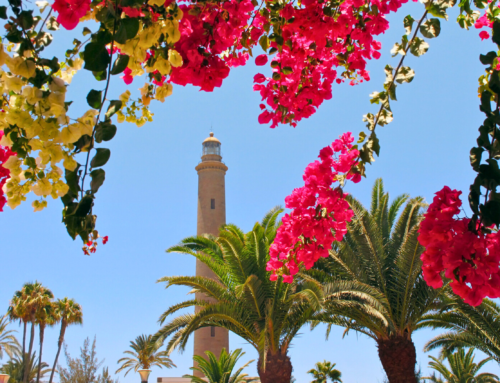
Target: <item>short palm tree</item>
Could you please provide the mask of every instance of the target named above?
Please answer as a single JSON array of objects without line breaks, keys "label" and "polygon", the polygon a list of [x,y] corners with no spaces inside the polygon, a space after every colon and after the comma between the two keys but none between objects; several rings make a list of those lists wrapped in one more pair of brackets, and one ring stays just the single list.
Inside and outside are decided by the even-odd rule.
[{"label": "short palm tree", "polygon": [[191,369],[202,373],[205,379],[200,378],[192,375],[184,375],[183,378],[191,379],[191,383],[219,383],[244,383],[257,382],[258,378],[250,378],[241,372],[254,360],[248,362],[236,371],[237,372],[232,373],[238,360],[245,354],[240,348],[229,354],[224,347],[218,359],[210,350],[206,352],[207,358],[197,355],[193,357],[194,361],[197,363],[197,367],[192,367]]},{"label": "short palm tree", "polygon": [[[493,359],[489,358],[481,360],[478,364],[474,363],[474,356],[472,347],[466,354],[464,349],[462,348],[454,353],[450,353],[445,356],[450,367],[449,369],[444,363],[444,354],[440,359],[430,356],[431,362],[429,362],[429,366],[440,374],[441,374],[446,383],[498,383],[498,378],[496,375],[489,373],[482,373],[478,374],[479,370],[488,362]],[[432,382],[442,382],[442,380],[434,375],[430,377],[423,377],[423,379],[428,379]]]},{"label": "short palm tree", "polygon": [[61,322],[60,334],[58,340],[58,348],[55,359],[50,376],[49,383],[52,383],[58,360],[62,346],[64,342],[64,338],[67,327],[74,324],[82,324],[83,320],[83,316],[81,306],[72,299],[65,298],[63,299],[59,299],[54,303],[55,309],[54,315],[55,319]]},{"label": "short palm tree", "polygon": [[324,362],[317,362],[314,369],[308,371],[309,374],[313,375],[314,379],[311,383],[327,383],[329,379],[331,383],[335,383],[339,382],[342,383],[341,376],[341,372],[333,367],[337,364],[333,364],[330,362],[325,360]]},{"label": "short palm tree", "polygon": [[[400,195],[390,205],[388,193],[384,192],[382,180],[377,178],[372,193],[371,210],[365,209],[360,202],[350,196],[348,200],[354,212],[355,216],[348,226],[348,232],[343,241],[331,250],[329,258],[321,260],[315,270],[305,273],[304,278],[314,279],[324,288],[325,300],[324,310],[314,318],[316,323],[321,322],[331,325],[338,325],[346,327],[346,331],[354,330],[372,338],[377,342],[379,356],[390,383],[415,383],[416,352],[412,337],[424,315],[434,309],[443,289],[434,289],[428,286],[422,276],[420,256],[423,250],[418,241],[418,229],[422,211],[425,206],[421,197],[410,199],[408,195]],[[335,303],[340,287],[346,280],[370,288],[372,297],[369,307],[365,306],[340,307]]]},{"label": "short palm tree", "polygon": [[17,340],[13,334],[15,330],[8,330],[7,327],[10,323],[8,320],[7,314],[6,316],[0,317],[0,359],[2,359],[4,350],[8,356],[12,358],[15,350],[19,348],[19,344]]},{"label": "short palm tree", "polygon": [[173,335],[166,348],[170,351],[177,347],[184,349],[189,338],[197,329],[212,326],[224,328],[240,336],[256,349],[259,355],[258,370],[262,383],[289,383],[291,378],[292,365],[287,353],[293,339],[301,328],[319,308],[323,292],[313,283],[297,283],[287,284],[280,281],[269,281],[270,273],[265,269],[269,258],[269,248],[276,235],[278,215],[283,211],[276,207],[266,215],[261,223],[256,223],[251,232],[244,234],[240,228],[231,224],[223,226],[218,237],[208,235],[186,238],[177,246],[170,248],[167,252],[185,253],[193,256],[206,265],[215,275],[215,279],[197,276],[164,277],[158,282],[165,282],[167,287],[178,285],[191,287],[195,293],[203,293],[208,299],[189,300],[170,307],[159,319],[163,325],[168,317],[183,308],[199,306],[195,313],[182,315],[172,320],[162,327],[155,337],[164,338]]},{"label": "short palm tree", "polygon": [[[23,358],[21,349],[17,348],[10,360],[0,368],[0,372],[10,376],[9,383],[23,383],[25,372],[28,377],[28,383],[35,383],[39,368],[39,359],[34,352],[31,357],[25,355]],[[49,366],[43,362],[41,364],[40,377],[43,377],[50,371]],[[28,365],[28,369],[24,367]]]},{"label": "short palm tree", "polygon": [[500,363],[500,306],[488,299],[483,300],[482,304],[476,307],[473,307],[465,303],[459,297],[448,291],[444,305],[440,311],[426,315],[421,327],[442,328],[451,330],[435,337],[426,344],[424,350],[429,351],[435,349],[441,348],[444,354],[450,353],[462,347],[475,348],[485,353],[498,363]]},{"label": "short palm tree", "polygon": [[172,361],[168,356],[169,355],[167,351],[157,351],[162,346],[161,342],[153,341],[153,335],[140,335],[135,340],[130,342],[130,347],[134,351],[125,351],[124,354],[131,355],[131,357],[127,357],[121,358],[118,362],[118,364],[123,363],[116,372],[117,373],[126,369],[125,376],[132,370],[136,372],[143,369],[148,370],[153,366],[170,368],[175,367]]}]

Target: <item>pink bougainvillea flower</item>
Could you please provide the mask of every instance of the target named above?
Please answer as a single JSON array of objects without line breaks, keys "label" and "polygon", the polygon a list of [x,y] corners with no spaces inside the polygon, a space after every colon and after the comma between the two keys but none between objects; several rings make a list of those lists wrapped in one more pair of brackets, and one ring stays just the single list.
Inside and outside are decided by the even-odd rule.
[{"label": "pink bougainvillea flower", "polygon": [[425,249],[421,256],[423,276],[428,285],[434,288],[442,287],[444,278],[451,280],[450,286],[455,293],[464,299],[465,303],[475,306],[479,305],[485,297],[496,298],[500,297],[500,233],[482,233],[480,222],[476,226],[476,232],[472,232],[469,228],[471,220],[467,218],[461,218],[454,217],[460,213],[461,202],[460,197],[461,192],[445,186],[441,191],[437,192],[425,215],[420,227],[418,240]]},{"label": "pink bougainvillea flower", "polygon": [[145,15],[140,8],[126,7],[122,7],[122,11],[129,17],[134,18],[140,17],[144,17]]},{"label": "pink bougainvillea flower", "polygon": [[481,40],[489,39],[490,38],[490,34],[486,31],[485,32],[484,30],[479,33],[479,38],[480,36]]},{"label": "pink bougainvillea flower", "polygon": [[268,56],[265,54],[261,54],[255,58],[255,63],[257,66],[261,66],[265,65],[268,61]]},{"label": "pink bougainvillea flower", "polygon": [[70,30],[74,29],[78,25],[80,18],[87,14],[90,9],[91,0],[56,0],[52,6],[52,7],[58,14],[57,20],[65,29]]},{"label": "pink bougainvillea flower", "polygon": [[133,81],[133,76],[131,75],[132,71],[131,69],[127,67],[124,71],[124,75],[120,77],[124,80],[125,84],[130,85]]},{"label": "pink bougainvillea flower", "polygon": [[[270,259],[267,265],[267,270],[272,272],[271,280],[276,280],[277,275],[282,275],[284,283],[291,283],[295,274],[299,271],[299,266],[302,265],[309,270],[320,257],[328,257],[328,251],[332,246],[333,242],[342,240],[347,231],[347,224],[352,218],[354,214],[345,198],[347,194],[338,187],[331,186],[337,181],[338,175],[357,183],[361,178],[356,169],[359,151],[352,146],[354,138],[351,133],[345,133],[330,145],[322,149],[319,154],[319,160],[310,163],[306,168],[303,176],[304,186],[296,189],[285,200],[285,206],[292,211],[285,215],[279,228],[274,242],[270,247]],[[259,117],[259,123],[262,116],[269,117],[265,110]]]},{"label": "pink bougainvillea flower", "polygon": [[108,242],[109,237],[108,239],[108,236],[104,236],[102,239],[103,246],[104,245]]}]

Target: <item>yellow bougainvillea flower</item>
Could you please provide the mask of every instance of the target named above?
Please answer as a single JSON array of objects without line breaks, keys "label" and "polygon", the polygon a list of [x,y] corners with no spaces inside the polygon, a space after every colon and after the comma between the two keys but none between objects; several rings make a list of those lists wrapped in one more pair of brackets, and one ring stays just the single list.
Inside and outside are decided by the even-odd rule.
[{"label": "yellow bougainvillea flower", "polygon": [[164,76],[170,74],[171,70],[171,66],[169,61],[160,56],[157,60],[155,64],[155,68]]},{"label": "yellow bougainvillea flower", "polygon": [[165,100],[165,98],[171,95],[173,90],[173,86],[172,85],[168,83],[164,83],[162,86],[157,88],[156,90],[155,99],[156,99],[163,103]]},{"label": "yellow bougainvillea flower", "polygon": [[41,178],[36,184],[31,187],[31,190],[38,196],[46,196],[52,193],[52,185],[48,179],[46,178]]},{"label": "yellow bougainvillea flower", "polygon": [[165,4],[165,0],[148,0],[148,4],[150,5],[163,6]]},{"label": "yellow bougainvillea flower", "polygon": [[35,61],[23,59],[25,58],[18,56],[11,59],[7,59],[5,63],[9,69],[13,74],[21,76],[27,78],[34,77],[35,73],[36,66],[34,62]]},{"label": "yellow bougainvillea flower", "polygon": [[171,49],[168,54],[168,59],[172,66],[177,67],[179,67],[183,65],[183,60],[181,55],[175,50]]}]

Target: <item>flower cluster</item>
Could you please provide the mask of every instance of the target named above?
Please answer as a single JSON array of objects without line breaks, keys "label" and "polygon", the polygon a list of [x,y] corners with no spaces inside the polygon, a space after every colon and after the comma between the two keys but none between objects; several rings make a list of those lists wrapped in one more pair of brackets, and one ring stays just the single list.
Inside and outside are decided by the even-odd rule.
[{"label": "flower cluster", "polygon": [[[10,177],[10,170],[2,166],[5,163],[9,160],[11,156],[15,158],[15,153],[9,148],[0,146],[0,212],[2,212],[5,205],[7,201],[3,189],[7,181]],[[3,136],[3,132],[4,131],[0,130],[0,140]]]},{"label": "flower cluster", "polygon": [[[335,9],[331,9],[331,3],[313,0],[305,0],[300,8],[294,7],[290,3],[285,5],[279,15],[286,21],[282,29],[280,39],[274,39],[270,45],[277,53],[272,62],[273,76],[268,78],[261,74],[256,75],[254,79],[254,90],[258,90],[270,109],[261,104],[262,112],[258,121],[263,124],[272,122],[271,127],[276,127],[280,123],[288,123],[295,127],[297,122],[312,115],[321,104],[332,97],[332,82],[341,83],[348,79],[351,85],[370,80],[366,67],[367,60],[380,57],[381,44],[372,37],[384,33],[390,25],[385,17],[389,12],[398,10],[407,0],[377,0],[367,4],[362,0],[345,0]],[[344,67],[344,72],[340,74],[333,68]]]},{"label": "flower cluster", "polygon": [[91,0],[56,0],[52,6],[53,10],[58,13],[57,22],[61,24],[65,29],[71,30],[75,28],[78,24],[81,18],[85,16],[90,9]]},{"label": "flower cluster", "polygon": [[222,85],[222,81],[229,75],[230,67],[244,65],[248,58],[248,54],[239,52],[228,53],[227,51],[234,46],[235,50],[243,48],[239,42],[254,8],[250,0],[230,0],[223,2],[207,2],[179,5],[185,16],[180,23],[181,38],[175,45],[176,50],[181,54],[183,65],[173,68],[170,79],[174,83],[181,85],[191,84],[209,92]]},{"label": "flower cluster", "polygon": [[424,278],[429,285],[434,288],[440,288],[443,284],[442,276],[451,280],[450,285],[455,293],[463,298],[466,303],[475,306],[479,305],[485,297],[496,298],[500,297],[500,233],[484,233],[479,222],[474,233],[469,229],[470,219],[465,218],[461,219],[454,217],[460,213],[461,202],[459,197],[461,193],[446,186],[441,191],[437,192],[421,224],[419,231],[419,243],[426,248],[421,257]]},{"label": "flower cluster", "polygon": [[[283,275],[284,282],[291,283],[301,264],[307,269],[311,268],[320,257],[326,257],[334,241],[341,241],[347,231],[347,223],[351,221],[353,213],[346,199],[346,195],[340,187],[332,188],[332,184],[338,181],[348,179],[356,183],[360,181],[360,174],[355,171],[359,151],[352,146],[353,138],[351,133],[345,133],[330,145],[322,149],[319,155],[320,159],[308,165],[303,175],[304,186],[296,189],[285,200],[286,207],[292,210],[290,214],[285,215],[274,242],[270,248],[270,260],[267,266],[267,270],[272,272],[271,280],[276,280],[279,274]],[[336,159],[333,154],[338,154]]]},{"label": "flower cluster", "polygon": [[100,237],[97,231],[95,231],[89,235],[89,238],[82,248],[83,252],[85,255],[89,255],[95,253],[97,250],[98,243],[98,239],[101,238],[103,246],[104,245],[108,242],[108,236]]}]

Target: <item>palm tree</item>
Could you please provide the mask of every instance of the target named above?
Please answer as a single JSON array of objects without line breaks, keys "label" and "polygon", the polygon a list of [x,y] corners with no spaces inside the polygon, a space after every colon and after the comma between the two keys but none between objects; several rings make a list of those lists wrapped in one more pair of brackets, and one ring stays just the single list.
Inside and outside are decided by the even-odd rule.
[{"label": "palm tree", "polygon": [[[444,363],[444,354],[439,359],[432,356],[430,356],[431,362],[429,362],[429,366],[441,374],[447,383],[498,383],[498,378],[496,375],[489,373],[484,373],[478,374],[478,371],[488,362],[493,358],[488,358],[484,359],[478,363],[474,363],[474,356],[472,347],[466,354],[463,348],[459,348],[455,353],[450,353],[445,356],[451,369],[448,369]],[[434,375],[430,377],[425,377],[422,379],[428,379],[432,382],[442,382],[442,378],[438,378]]]},{"label": "palm tree", "polygon": [[7,330],[7,326],[11,323],[8,320],[7,315],[2,316],[4,317],[0,317],[0,359],[4,358],[3,357],[4,350],[11,359],[15,350],[15,349],[19,347],[19,343],[13,334],[15,332],[12,330]]},{"label": "palm tree", "polygon": [[[58,321],[55,311],[55,304],[51,301],[53,297],[52,292],[48,291],[46,297],[51,300],[47,300],[45,305],[40,305],[37,310],[35,315],[36,317],[36,322],[39,327],[39,347],[40,347],[39,351],[40,359],[42,359],[43,344],[44,340],[44,335],[46,326],[52,326]],[[36,383],[40,383],[41,365],[39,363]]]},{"label": "palm tree", "polygon": [[314,379],[311,383],[327,383],[328,379],[333,383],[337,383],[338,382],[342,383],[341,376],[341,372],[333,367],[337,364],[333,364],[330,362],[325,360],[324,362],[318,362],[315,364],[315,368],[308,371],[309,374],[313,375]]},{"label": "palm tree", "polygon": [[23,337],[22,348],[23,356],[26,351],[26,341],[27,325],[29,321],[29,315],[26,310],[25,300],[26,301],[25,289],[22,289],[15,292],[13,297],[9,305],[7,313],[11,321],[18,321],[23,324]]},{"label": "palm tree", "polygon": [[[22,313],[23,317],[25,317],[27,321],[31,322],[31,330],[28,352],[23,355],[31,357],[33,350],[33,346],[35,335],[36,316],[38,311],[42,307],[50,303],[53,298],[52,292],[37,281],[33,283],[26,283],[23,287],[19,295],[19,300],[16,304],[18,307],[17,312]],[[25,369],[23,383],[28,383],[28,369]],[[26,364],[30,365],[32,361],[27,361]],[[15,296],[18,296],[17,291]]]},{"label": "palm tree", "polygon": [[[27,355],[22,356],[22,351],[19,346],[14,352],[12,358],[0,368],[0,372],[10,376],[9,383],[20,383],[24,381],[25,371],[27,375],[29,383],[35,383],[39,368],[39,365],[41,365],[40,377],[43,378],[50,370],[45,362],[39,363],[39,358],[37,358],[35,352],[31,357]],[[28,365],[28,369],[24,367]]]},{"label": "palm tree", "polygon": [[471,306],[465,303],[459,297],[448,291],[441,310],[437,312],[426,315],[421,327],[442,328],[450,329],[450,331],[435,337],[426,344],[424,350],[428,351],[442,347],[442,353],[447,354],[463,347],[469,348],[475,348],[485,353],[499,364],[500,362],[500,306],[488,299],[484,299],[482,304],[476,307]]},{"label": "palm tree", "polygon": [[[224,347],[218,359],[211,351],[206,351],[207,359],[198,355],[193,357],[198,366],[190,369],[201,372],[208,380],[208,383],[246,383],[257,382],[258,378],[248,378],[246,374],[242,374],[242,372],[253,360],[248,362],[240,368],[234,374],[233,371],[237,362],[245,354],[240,348],[229,354]],[[206,383],[207,380],[191,375],[184,375],[183,378],[191,379],[191,383]]]},{"label": "palm tree", "polygon": [[148,370],[153,366],[157,366],[161,368],[165,367],[168,368],[176,367],[168,356],[168,351],[157,351],[162,346],[162,342],[153,342],[153,335],[140,335],[135,340],[130,342],[130,347],[134,351],[125,351],[124,354],[130,355],[133,357],[126,357],[122,358],[117,362],[122,364],[116,373],[126,369],[125,376],[133,369],[135,373],[139,370]]},{"label": "palm tree", "polygon": [[69,325],[78,324],[82,324],[83,320],[83,316],[81,306],[72,299],[65,298],[63,299],[59,299],[54,303],[55,309],[55,317],[60,320],[61,324],[60,334],[58,340],[58,348],[49,381],[49,383],[52,383],[53,378],[56,368],[58,360],[63,343],[66,330]]},{"label": "palm tree", "polygon": [[155,338],[164,338],[173,335],[167,346],[169,352],[177,347],[184,349],[189,338],[197,329],[211,326],[225,328],[243,338],[259,352],[258,371],[262,383],[289,383],[291,378],[292,364],[287,354],[289,346],[300,329],[319,308],[322,297],[321,289],[316,284],[307,282],[287,284],[280,281],[269,281],[270,273],[265,269],[269,258],[269,248],[276,235],[278,217],[283,209],[275,208],[266,215],[261,223],[256,223],[251,232],[244,234],[240,228],[231,224],[223,226],[218,237],[208,235],[185,238],[182,243],[167,250],[171,252],[190,254],[208,266],[215,275],[216,279],[197,276],[164,277],[158,282],[166,282],[166,288],[177,285],[191,287],[195,293],[203,293],[206,298],[190,300],[171,306],[161,317],[159,321],[163,324],[169,316],[184,308],[198,306],[195,314],[185,314],[174,319],[160,329]]},{"label": "palm tree", "polygon": [[[418,235],[417,231],[422,211],[425,206],[421,197],[410,199],[408,195],[400,195],[389,205],[389,194],[384,191],[382,180],[377,178],[372,193],[371,211],[366,210],[359,201],[349,196],[348,200],[354,212],[355,216],[348,226],[348,232],[343,241],[330,251],[330,257],[320,261],[315,270],[304,273],[304,278],[315,281],[323,286],[325,298],[324,310],[315,316],[313,323],[329,323],[328,333],[332,325],[346,326],[346,332],[354,330],[372,338],[377,342],[379,356],[390,383],[415,383],[416,350],[411,335],[418,327],[424,315],[435,308],[436,301],[442,293],[443,289],[433,289],[427,285],[422,276],[420,256],[423,250],[417,239]],[[335,301],[344,280],[371,288],[372,299],[369,305],[339,307]],[[399,213],[404,204],[404,209]]]}]

